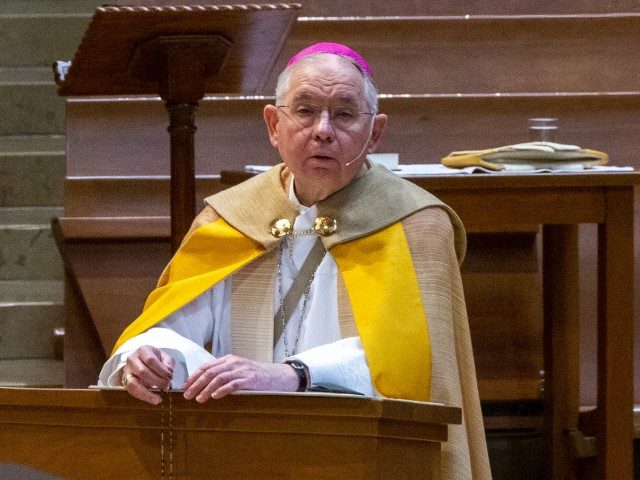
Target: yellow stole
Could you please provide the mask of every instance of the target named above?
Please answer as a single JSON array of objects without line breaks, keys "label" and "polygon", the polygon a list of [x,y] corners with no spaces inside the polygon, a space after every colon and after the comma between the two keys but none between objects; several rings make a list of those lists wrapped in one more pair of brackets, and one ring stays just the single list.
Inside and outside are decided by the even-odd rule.
[{"label": "yellow stole", "polygon": [[[330,250],[342,275],[352,307],[355,323],[365,351],[374,385],[381,394],[388,397],[425,401],[429,400],[431,388],[431,355],[427,317],[402,224],[397,222],[377,232],[333,246]],[[232,227],[221,217],[217,220],[199,227],[180,248],[172,260],[165,282],[150,294],[140,316],[126,328],[116,343],[114,352],[126,341],[152,327],[214,285],[267,251],[265,247]]]}]

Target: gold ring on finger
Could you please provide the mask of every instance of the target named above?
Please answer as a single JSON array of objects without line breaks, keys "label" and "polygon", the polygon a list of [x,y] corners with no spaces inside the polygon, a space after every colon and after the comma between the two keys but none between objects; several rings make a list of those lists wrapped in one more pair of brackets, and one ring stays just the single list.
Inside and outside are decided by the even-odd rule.
[{"label": "gold ring on finger", "polygon": [[127,374],[123,374],[121,382],[123,387],[126,388],[131,381],[131,380],[134,376],[134,375],[130,373],[125,373]]}]

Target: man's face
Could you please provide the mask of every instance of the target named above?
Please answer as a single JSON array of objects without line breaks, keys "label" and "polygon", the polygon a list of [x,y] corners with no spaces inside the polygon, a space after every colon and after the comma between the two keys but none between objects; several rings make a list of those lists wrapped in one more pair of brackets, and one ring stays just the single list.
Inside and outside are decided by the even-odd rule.
[{"label": "man's face", "polygon": [[384,115],[373,116],[362,112],[370,112],[363,98],[363,78],[358,69],[348,60],[332,55],[324,55],[321,62],[300,64],[292,74],[289,88],[281,102],[285,107],[266,106],[264,111],[272,145],[277,148],[283,161],[294,175],[296,195],[304,205],[314,204],[347,185],[360,172],[367,153],[371,152],[377,144],[386,120]]}]

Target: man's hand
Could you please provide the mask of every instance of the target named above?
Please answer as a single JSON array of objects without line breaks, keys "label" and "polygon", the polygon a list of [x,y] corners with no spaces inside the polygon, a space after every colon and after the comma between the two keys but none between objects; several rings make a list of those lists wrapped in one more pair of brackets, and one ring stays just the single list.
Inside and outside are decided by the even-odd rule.
[{"label": "man's hand", "polygon": [[299,385],[299,378],[291,366],[286,364],[268,363],[254,361],[232,355],[227,355],[204,364],[193,373],[184,384],[184,396],[188,401],[194,398],[202,404],[211,398],[218,399],[239,390],[286,391],[296,391]]},{"label": "man's hand", "polygon": [[161,403],[161,397],[152,391],[153,388],[166,390],[170,387],[173,374],[173,370],[175,361],[172,357],[161,350],[151,346],[142,346],[129,355],[123,368],[121,374],[121,378],[122,384],[131,395],[139,399],[155,405]]}]

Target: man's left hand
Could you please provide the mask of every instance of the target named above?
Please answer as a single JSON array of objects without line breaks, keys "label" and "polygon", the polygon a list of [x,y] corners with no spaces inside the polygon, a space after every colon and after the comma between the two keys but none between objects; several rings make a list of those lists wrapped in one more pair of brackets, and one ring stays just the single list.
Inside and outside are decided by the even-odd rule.
[{"label": "man's left hand", "polygon": [[233,355],[227,355],[206,363],[197,369],[186,381],[184,385],[184,397],[188,400],[195,399],[202,404],[211,398],[218,399],[239,390],[284,391],[296,391],[299,385],[299,378],[291,366],[286,364],[258,362]]}]

